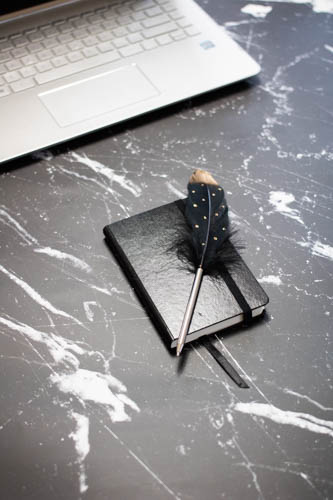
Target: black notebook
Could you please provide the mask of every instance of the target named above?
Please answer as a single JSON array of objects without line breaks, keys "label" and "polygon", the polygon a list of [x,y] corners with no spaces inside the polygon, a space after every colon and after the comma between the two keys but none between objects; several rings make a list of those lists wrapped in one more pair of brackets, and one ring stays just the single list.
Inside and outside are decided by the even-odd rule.
[{"label": "black notebook", "polygon": [[[105,226],[103,230],[107,242],[152,320],[170,347],[175,347],[192,286],[194,275],[179,260],[176,250],[171,248],[184,217],[183,213],[184,199],[171,203]],[[208,335],[242,322],[247,316],[257,317],[264,311],[269,299],[242,259],[240,264],[232,270],[226,270],[226,276],[219,278],[204,275],[186,342],[192,341],[204,335]]]}]

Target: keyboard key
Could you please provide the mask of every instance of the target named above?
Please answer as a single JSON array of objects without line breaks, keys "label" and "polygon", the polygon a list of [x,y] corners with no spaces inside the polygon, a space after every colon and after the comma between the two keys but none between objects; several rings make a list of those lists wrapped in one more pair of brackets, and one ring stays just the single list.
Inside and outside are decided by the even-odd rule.
[{"label": "keyboard key", "polygon": [[91,24],[96,24],[101,23],[103,19],[100,15],[96,14],[94,15],[93,15],[86,17],[86,20]]},{"label": "keyboard key", "polygon": [[159,45],[164,46],[162,45],[166,45],[172,42],[173,41],[171,37],[167,34],[165,34],[158,37],[157,36],[157,41]]},{"label": "keyboard key", "polygon": [[131,17],[129,16],[119,16],[117,19],[117,21],[121,26],[124,25],[130,24],[132,21]]},{"label": "keyboard key", "polygon": [[43,34],[38,31],[37,31],[33,33],[29,35],[28,36],[28,40],[29,38],[30,42],[37,42],[43,39]]},{"label": "keyboard key", "polygon": [[37,57],[34,55],[30,54],[22,58],[22,63],[26,66],[37,63],[38,61]]},{"label": "keyboard key", "polygon": [[50,28],[46,28],[43,33],[44,33],[44,36],[48,37],[52,37],[58,34],[58,32],[56,28],[54,27],[48,27]]},{"label": "keyboard key", "polygon": [[132,7],[134,11],[137,11],[153,7],[155,6],[155,2],[152,0],[139,0],[135,2]]},{"label": "keyboard key", "polygon": [[116,48],[120,48],[124,47],[128,45],[128,40],[125,38],[118,38],[113,40],[113,43]]},{"label": "keyboard key", "polygon": [[21,62],[18,60],[12,60],[8,62],[5,65],[9,71],[12,71],[21,68],[22,66]]},{"label": "keyboard key", "polygon": [[1,86],[0,89],[0,97],[4,97],[10,94],[11,92],[8,86],[4,85],[6,86]]},{"label": "keyboard key", "polygon": [[84,58],[81,52],[79,51],[75,51],[73,52],[72,52],[67,55],[67,59],[71,62],[76,62]]},{"label": "keyboard key", "polygon": [[123,57],[128,57],[134,55],[143,51],[143,49],[140,44],[134,44],[120,49],[119,51]]},{"label": "keyboard key", "polygon": [[116,8],[116,12],[121,15],[130,14],[131,12],[130,8],[126,6],[121,6]]},{"label": "keyboard key", "polygon": [[114,36],[118,37],[122,37],[125,36],[128,32],[128,30],[124,27],[120,27],[113,30],[113,32]]},{"label": "keyboard key", "polygon": [[113,20],[107,20],[102,23],[102,26],[106,29],[104,30],[109,30],[117,27],[117,23]]},{"label": "keyboard key", "polygon": [[185,38],[186,38],[186,34],[182,30],[178,30],[171,33],[172,38],[176,41],[181,40]]},{"label": "keyboard key", "polygon": [[5,80],[0,76],[0,86],[4,85],[5,84]]},{"label": "keyboard key", "polygon": [[165,24],[147,29],[143,32],[144,37],[147,38],[153,38],[157,36],[162,34],[167,33],[174,31],[178,29],[177,25],[173,22],[170,22]]},{"label": "keyboard key", "polygon": [[29,44],[28,48],[29,52],[34,53],[44,49],[42,48],[44,48],[40,42],[35,42],[37,43],[33,43]]},{"label": "keyboard key", "polygon": [[139,42],[143,40],[143,36],[139,33],[133,33],[129,35],[128,34],[127,38],[130,43],[135,43]]},{"label": "keyboard key", "polygon": [[146,13],[149,17],[153,17],[162,13],[163,13],[162,9],[158,6],[157,6],[150,8],[145,11]]},{"label": "keyboard key", "polygon": [[21,76],[22,75],[24,77],[29,77],[35,75],[36,71],[34,66],[27,66],[20,69]]},{"label": "keyboard key", "polygon": [[180,18],[182,19],[178,20],[178,23],[177,23],[179,27],[184,28],[192,26],[191,25],[191,23],[188,19],[184,18]]},{"label": "keyboard key", "polygon": [[74,40],[74,41],[68,44],[70,50],[75,51],[83,48],[84,46],[83,42],[80,40]]},{"label": "keyboard key", "polygon": [[103,53],[107,52],[114,49],[114,48],[113,44],[109,41],[108,41],[101,43],[97,46],[99,50]]},{"label": "keyboard key", "polygon": [[132,15],[132,19],[133,17],[134,21],[141,21],[147,18],[146,17],[146,16],[144,12],[135,12]]},{"label": "keyboard key", "polygon": [[129,32],[134,33],[142,30],[142,26],[139,22],[135,22],[128,25],[127,28]]},{"label": "keyboard key", "polygon": [[0,44],[0,52],[3,52],[11,49],[14,48],[11,42],[6,41],[1,43]]},{"label": "keyboard key", "polygon": [[34,82],[33,78],[25,78],[27,79],[22,79],[16,82],[11,84],[11,89],[15,92],[22,91],[35,86],[35,82]]},{"label": "keyboard key", "polygon": [[0,75],[6,72],[7,72],[7,70],[5,66],[3,65],[5,64],[0,64]]},{"label": "keyboard key", "polygon": [[52,58],[52,62],[53,66],[57,68],[67,64],[67,61],[65,57],[64,56],[60,56],[53,59]]},{"label": "keyboard key", "polygon": [[174,11],[169,14],[170,18],[174,20],[178,20],[184,17],[182,13],[180,11],[176,10],[177,11]]},{"label": "keyboard key", "polygon": [[118,60],[120,56],[117,51],[110,51],[103,54],[76,62],[70,64],[65,66],[59,67],[48,72],[43,73],[35,75],[35,79],[37,83],[41,84],[56,80],[60,78],[74,74],[106,63],[111,62]]},{"label": "keyboard key", "polygon": [[59,44],[58,40],[54,37],[46,39],[42,42],[45,47],[45,48],[50,49],[54,47],[59,45]]},{"label": "keyboard key", "polygon": [[163,6],[164,11],[169,12],[170,12],[174,10],[176,10],[176,5],[175,7],[174,3],[170,2],[166,2]]},{"label": "keyboard key", "polygon": [[23,47],[19,48],[16,48],[11,51],[13,57],[16,58],[20,58],[26,55],[28,55],[28,51]]},{"label": "keyboard key", "polygon": [[87,47],[83,49],[82,52],[86,57],[92,57],[98,55],[98,51],[96,47]]},{"label": "keyboard key", "polygon": [[142,42],[142,47],[146,50],[150,50],[155,48],[159,46],[158,45],[155,40],[151,39],[150,39]]},{"label": "keyboard key", "polygon": [[53,56],[52,51],[48,49],[47,49],[38,53],[38,58],[42,61],[48,60],[52,58]]},{"label": "keyboard key", "polygon": [[86,29],[82,28],[81,29],[77,29],[73,31],[73,35],[75,37],[73,38],[80,39],[84,38],[88,36],[88,31]]},{"label": "keyboard key", "polygon": [[83,18],[79,18],[78,20],[73,21],[73,25],[77,28],[83,28],[88,26],[88,24],[87,20]]},{"label": "keyboard key", "polygon": [[193,36],[197,35],[201,33],[199,29],[194,26],[190,26],[190,27],[185,29],[185,31],[189,36]]},{"label": "keyboard key", "polygon": [[74,40],[73,36],[71,34],[67,33],[63,33],[57,37],[60,43],[68,43]]},{"label": "keyboard key", "polygon": [[89,33],[93,35],[97,34],[102,32],[103,30],[102,26],[98,25],[91,25],[93,26],[89,26],[88,29]]},{"label": "keyboard key", "polygon": [[98,41],[97,37],[93,36],[89,36],[83,40],[84,44],[88,47],[96,45],[98,42]]},{"label": "keyboard key", "polygon": [[159,16],[157,16],[153,18],[147,19],[142,22],[142,25],[146,28],[148,28],[166,23],[169,21],[169,17],[165,14]]},{"label": "keyboard key", "polygon": [[107,20],[111,20],[115,18],[115,15],[114,10],[109,9],[104,13],[103,14],[103,18]]},{"label": "keyboard key", "polygon": [[20,76],[18,72],[17,71],[13,71],[5,74],[4,77],[7,82],[7,83],[11,83],[16,81],[20,79]]},{"label": "keyboard key", "polygon": [[37,64],[36,63],[36,68],[38,72],[44,72],[53,69],[52,65],[50,61],[43,61]]},{"label": "keyboard key", "polygon": [[11,59],[11,56],[9,52],[4,52],[6,53],[0,53],[0,63],[3,63]]},{"label": "keyboard key", "polygon": [[63,22],[59,27],[59,29],[61,33],[65,33],[69,32],[73,30],[73,28],[72,24],[68,22]]},{"label": "keyboard key", "polygon": [[14,43],[15,47],[21,47],[29,43],[29,41],[27,37],[23,36],[20,36],[13,40],[13,45]]},{"label": "keyboard key", "polygon": [[54,54],[57,56],[61,56],[68,53],[69,51],[66,45],[60,45],[56,47],[55,47],[52,49]]},{"label": "keyboard key", "polygon": [[113,38],[112,34],[108,31],[103,31],[102,33],[98,34],[98,39],[102,41],[103,42],[111,40]]}]

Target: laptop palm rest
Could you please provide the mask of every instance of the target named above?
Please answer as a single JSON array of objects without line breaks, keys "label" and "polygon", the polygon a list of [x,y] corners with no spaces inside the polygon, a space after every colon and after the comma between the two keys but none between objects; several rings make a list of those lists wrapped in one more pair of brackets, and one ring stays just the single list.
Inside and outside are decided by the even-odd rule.
[{"label": "laptop palm rest", "polygon": [[40,94],[39,97],[58,124],[62,127],[68,126],[114,110],[126,107],[158,95],[159,91],[149,80],[138,66],[133,64],[125,66],[65,85]]}]

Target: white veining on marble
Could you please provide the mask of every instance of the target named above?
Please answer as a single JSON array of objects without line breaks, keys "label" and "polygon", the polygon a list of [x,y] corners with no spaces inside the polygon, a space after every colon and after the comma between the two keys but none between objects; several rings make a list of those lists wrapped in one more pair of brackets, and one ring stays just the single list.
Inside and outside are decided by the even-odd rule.
[{"label": "white veining on marble", "polygon": [[18,235],[30,245],[33,244],[37,244],[38,246],[38,240],[31,235],[16,219],[9,214],[7,210],[2,206],[0,209],[0,220],[5,224],[9,226],[16,231]]},{"label": "white veining on marble", "polygon": [[105,426],[105,429],[124,447],[127,451],[143,468],[166,492],[176,500],[182,500],[161,478],[161,477],[154,472],[151,467],[148,466],[132,449],[128,447],[122,439],[120,439],[118,435],[111,429],[107,426]]},{"label": "white veining on marble", "polygon": [[84,310],[87,318],[91,323],[94,319],[94,312],[92,307],[90,306],[97,306],[97,305],[96,301],[85,301],[83,304]]},{"label": "white veining on marble", "polygon": [[88,272],[92,271],[92,267],[81,259],[71,254],[49,247],[41,246],[38,240],[22,226],[22,224],[9,214],[9,212],[2,206],[0,209],[0,220],[6,225],[10,227],[29,245],[34,245],[37,247],[32,250],[36,253],[40,253],[48,255],[51,257],[68,262],[75,267],[79,269]]},{"label": "white veining on marble", "polygon": [[295,198],[293,194],[280,191],[271,191],[269,194],[269,203],[274,206],[275,211],[280,213],[285,216],[295,220],[303,225],[304,223],[300,216],[300,213],[298,209],[292,208],[289,205],[294,202],[295,202]]},{"label": "white veining on marble", "polygon": [[316,401],[308,396],[292,390],[285,388],[283,390],[284,393],[296,396],[298,398],[303,399],[309,402],[313,405],[324,411],[333,411],[333,407],[327,407]]},{"label": "white veining on marble", "polygon": [[321,243],[321,242],[317,240],[312,247],[312,254],[318,256],[324,257],[333,260],[333,247],[329,245]]},{"label": "white veining on marble", "polygon": [[71,265],[72,263],[74,267],[80,268],[79,269],[90,273],[92,270],[91,266],[85,262],[81,259],[65,252],[61,251],[48,247],[42,247],[40,248],[34,249],[35,254],[36,253],[40,253],[45,254],[58,259],[61,260],[70,261]]},{"label": "white veining on marble", "polygon": [[140,196],[142,191],[140,187],[131,180],[126,178],[126,176],[115,173],[113,169],[109,167],[104,165],[96,160],[88,158],[85,154],[79,154],[76,152],[71,152],[69,157],[70,161],[75,162],[82,163],[88,167],[94,172],[104,177],[110,182],[111,188],[113,183],[115,183],[122,187],[123,189],[127,190],[136,197]]},{"label": "white veining on marble", "polygon": [[80,493],[84,493],[88,490],[87,479],[84,462],[90,450],[89,437],[89,418],[84,415],[80,414],[76,412],[71,412],[71,417],[75,420],[76,424],[76,429],[68,435],[74,441],[77,454],[77,461],[79,465],[79,481]]},{"label": "white veining on marble", "polygon": [[4,274],[23,290],[26,294],[30,296],[32,300],[39,304],[41,307],[46,309],[52,313],[72,320],[76,323],[82,326],[82,322],[77,319],[68,313],[53,306],[48,300],[43,297],[32,287],[25,281],[6,269],[0,264],[0,271]]},{"label": "white veining on marble", "polygon": [[260,18],[264,18],[272,11],[272,7],[270,6],[255,4],[248,4],[241,8],[241,12],[252,15],[253,17]]},{"label": "white veining on marble", "polygon": [[176,447],[177,454],[178,453],[183,456],[186,456],[188,452],[186,446],[182,444],[181,444]]},{"label": "white veining on marble", "polygon": [[256,489],[258,494],[257,498],[259,499],[257,500],[264,500],[264,496],[261,488],[259,483],[258,476],[254,469],[255,469],[254,464],[252,464],[248,457],[244,452],[235,437],[233,437],[232,441],[234,445],[238,450],[244,461],[241,465],[243,465],[249,472],[252,478],[252,481]]},{"label": "white veining on marble", "polygon": [[278,276],[272,275],[269,275],[258,278],[258,282],[262,283],[273,284],[277,286],[280,286],[282,283],[282,281],[280,277]]},{"label": "white veining on marble", "polygon": [[88,284],[89,288],[90,288],[106,295],[111,296],[112,294],[112,293],[109,289],[97,286],[98,285]]},{"label": "white veining on marble", "polygon": [[[29,340],[40,344],[44,344],[47,348],[51,357],[56,364],[63,363],[69,367],[77,369],[79,366],[79,362],[77,358],[73,353],[81,355],[86,351],[78,345],[67,340],[63,337],[50,333],[48,334],[26,324],[20,322],[11,318],[0,317],[0,324],[7,326],[10,330],[18,332]],[[47,363],[46,363],[53,372],[55,370]]]},{"label": "white veining on marble", "polygon": [[265,418],[277,423],[285,425],[289,425],[312,432],[320,434],[324,434],[333,437],[333,421],[323,420],[306,413],[283,410],[280,409],[271,404],[251,402],[249,403],[238,402],[233,408],[237,411],[254,416]]},{"label": "white veining on marble", "polygon": [[[319,13],[324,13],[333,14],[333,1],[331,0],[269,0],[271,4],[272,2],[279,3],[285,3],[306,4],[311,5],[314,12]],[[264,1],[266,4],[266,0],[256,0],[259,1]]]},{"label": "white veining on marble", "polygon": [[323,243],[318,240],[314,241],[309,236],[309,241],[305,242],[299,241],[296,243],[300,246],[304,248],[308,248],[312,251],[311,252],[312,255],[322,257],[333,261],[333,247],[327,244]]},{"label": "white veining on marble", "polygon": [[110,374],[103,374],[89,370],[79,368],[76,372],[68,374],[67,373],[59,374],[58,373],[51,375],[50,379],[58,387],[60,391],[76,396],[85,408],[87,402],[91,402],[102,406],[107,412],[112,422],[120,422],[131,421],[131,417],[126,410],[126,405],[137,412],[141,411],[134,401],[127,397],[124,393],[127,390],[124,384]]}]

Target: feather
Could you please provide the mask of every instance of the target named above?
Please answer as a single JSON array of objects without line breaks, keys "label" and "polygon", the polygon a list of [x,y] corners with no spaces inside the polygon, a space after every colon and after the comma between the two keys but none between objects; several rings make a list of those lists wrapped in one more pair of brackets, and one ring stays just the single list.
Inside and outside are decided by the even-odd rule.
[{"label": "feather", "polygon": [[181,352],[189,329],[201,283],[204,274],[215,276],[220,274],[225,266],[237,265],[240,259],[237,249],[241,250],[242,246],[231,243],[231,238],[235,233],[231,227],[228,214],[228,207],[223,189],[207,171],[197,169],[192,175],[188,184],[188,196],[185,209],[186,229],[177,246],[178,255],[182,261],[187,261],[196,273],[187,307],[185,313],[177,344],[177,357]]}]

